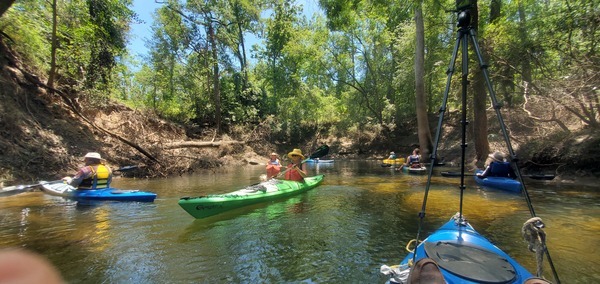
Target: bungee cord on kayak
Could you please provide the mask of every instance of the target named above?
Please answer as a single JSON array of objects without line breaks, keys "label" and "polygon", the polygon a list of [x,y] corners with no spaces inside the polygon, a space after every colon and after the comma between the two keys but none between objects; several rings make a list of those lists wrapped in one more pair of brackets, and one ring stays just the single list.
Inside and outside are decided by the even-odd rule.
[{"label": "bungee cord on kayak", "polygon": [[522,231],[523,238],[527,241],[529,251],[535,252],[537,266],[536,271],[537,277],[542,277],[543,269],[543,258],[546,251],[546,234],[543,229],[545,226],[541,218],[537,217],[533,217],[528,220],[523,224]]}]

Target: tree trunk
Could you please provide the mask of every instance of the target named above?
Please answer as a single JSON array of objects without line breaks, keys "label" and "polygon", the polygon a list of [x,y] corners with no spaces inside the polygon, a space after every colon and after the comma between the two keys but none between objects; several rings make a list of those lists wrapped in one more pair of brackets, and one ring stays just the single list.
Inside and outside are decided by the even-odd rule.
[{"label": "tree trunk", "polygon": [[170,149],[189,148],[193,148],[214,147],[218,147],[222,145],[241,144],[245,144],[245,142],[241,141],[227,141],[213,142],[211,141],[209,142],[189,141],[186,141],[182,142],[174,142],[165,144],[161,147],[164,149]]},{"label": "tree trunk", "polygon": [[500,18],[502,3],[502,1],[500,0],[492,0],[490,4],[490,23],[494,23],[496,19]]},{"label": "tree trunk", "polygon": [[52,88],[54,88],[54,82],[56,70],[56,60],[57,38],[56,34],[57,32],[57,0],[52,0],[52,24],[51,47],[51,58],[49,75],[47,85]]},{"label": "tree trunk", "polygon": [[218,53],[213,24],[209,19],[208,24],[208,33],[211,50],[212,54],[213,74],[213,95],[215,107],[215,115],[216,133],[217,135],[221,133],[221,114],[220,93],[219,70],[218,57]]},{"label": "tree trunk", "polygon": [[[485,160],[490,151],[488,138],[487,137],[488,124],[486,111],[488,98],[485,83],[484,72],[479,68],[475,68],[473,79],[473,139],[476,155],[476,160],[480,162]],[[472,21],[471,25],[476,31],[478,26],[478,16],[477,1],[473,1],[475,2],[471,11]],[[484,46],[481,46],[481,51],[483,59],[488,58],[487,54],[488,49]]]},{"label": "tree trunk", "polygon": [[522,1],[518,1],[518,5],[519,23],[518,28],[521,40],[522,40],[521,46],[523,47],[522,52],[523,53],[520,59],[522,71],[522,78],[524,86],[525,87],[532,82],[531,65],[528,52],[526,48],[528,39],[526,27],[526,19],[527,15],[525,13]]},{"label": "tree trunk", "polygon": [[16,0],[4,0],[0,1],[0,17],[6,12],[15,1]]},{"label": "tree trunk", "polygon": [[422,155],[426,159],[428,159],[430,154],[433,150],[431,132],[429,127],[427,103],[427,99],[425,91],[424,80],[424,27],[422,11],[422,2],[418,1],[415,11],[416,35],[416,45],[414,69],[415,69],[415,85],[416,109],[419,143]]},{"label": "tree trunk", "polygon": [[244,90],[245,91],[248,87],[248,79],[247,62],[247,58],[245,48],[244,37],[244,33],[241,24],[238,24],[239,46],[240,51],[238,52],[240,57],[240,62],[241,70],[243,78],[242,83],[242,90]]},{"label": "tree trunk", "polygon": [[[508,106],[512,106],[512,95],[514,91],[513,73],[512,69],[505,66],[498,66],[499,69],[495,70],[500,74],[500,76],[496,76],[498,89],[497,90],[497,94],[501,95],[503,99],[507,104]],[[497,19],[501,18],[501,14],[502,0],[492,0],[490,4],[490,23],[495,23]]]}]

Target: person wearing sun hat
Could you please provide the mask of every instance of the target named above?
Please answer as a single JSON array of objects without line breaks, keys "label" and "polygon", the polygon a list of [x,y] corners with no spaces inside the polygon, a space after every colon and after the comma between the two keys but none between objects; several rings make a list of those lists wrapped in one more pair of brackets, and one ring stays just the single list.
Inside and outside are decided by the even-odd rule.
[{"label": "person wearing sun hat", "polygon": [[476,177],[483,178],[490,176],[495,177],[508,177],[515,178],[516,176],[509,162],[506,161],[506,157],[504,153],[499,151],[496,151],[490,155],[489,154],[485,164],[485,169],[482,173],[478,173]]},{"label": "person wearing sun hat", "polygon": [[291,162],[287,167],[285,174],[284,179],[289,180],[298,181],[302,182],[307,175],[306,164],[302,163],[305,158],[300,149],[293,149],[293,151],[289,152],[287,155]]},{"label": "person wearing sun hat", "polygon": [[389,156],[388,159],[395,160],[397,157],[395,153],[396,152],[391,151]]},{"label": "person wearing sun hat", "polygon": [[108,188],[112,179],[112,173],[109,167],[104,164],[104,160],[98,152],[89,152],[85,155],[83,160],[85,164],[73,177],[66,177],[62,179],[68,184],[81,190],[94,189],[99,189]]},{"label": "person wearing sun hat", "polygon": [[267,163],[266,166],[267,174],[266,179],[269,179],[278,175],[282,166],[278,158],[280,156],[276,153],[274,152],[270,154],[270,158]]}]

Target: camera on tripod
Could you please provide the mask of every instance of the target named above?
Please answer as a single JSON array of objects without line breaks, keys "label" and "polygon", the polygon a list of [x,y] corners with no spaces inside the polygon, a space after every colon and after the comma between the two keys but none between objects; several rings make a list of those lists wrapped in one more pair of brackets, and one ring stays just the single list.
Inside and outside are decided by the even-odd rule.
[{"label": "camera on tripod", "polygon": [[456,0],[456,12],[458,13],[457,22],[457,26],[461,28],[468,28],[470,24],[471,19],[469,9],[473,7],[472,6],[471,0]]}]

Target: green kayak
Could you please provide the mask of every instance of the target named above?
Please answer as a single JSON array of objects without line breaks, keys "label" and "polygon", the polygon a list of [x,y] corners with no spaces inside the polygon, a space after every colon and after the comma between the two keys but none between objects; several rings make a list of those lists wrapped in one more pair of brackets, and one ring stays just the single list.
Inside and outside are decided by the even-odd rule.
[{"label": "green kayak", "polygon": [[298,194],[309,190],[319,185],[324,178],[323,174],[311,177],[307,177],[303,182],[273,179],[232,192],[224,194],[195,197],[184,197],[179,200],[178,204],[187,212],[195,218],[203,218],[218,214],[229,210],[253,204],[290,196]]}]

